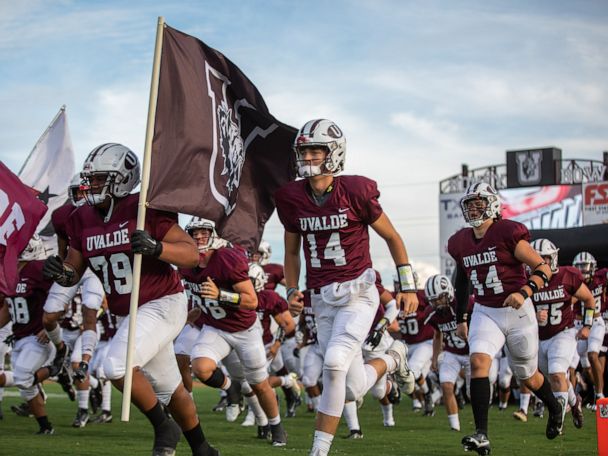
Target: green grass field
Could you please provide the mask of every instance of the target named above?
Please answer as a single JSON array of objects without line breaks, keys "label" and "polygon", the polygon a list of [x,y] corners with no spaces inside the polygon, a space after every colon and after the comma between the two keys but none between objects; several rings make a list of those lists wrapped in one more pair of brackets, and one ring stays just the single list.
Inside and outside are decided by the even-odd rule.
[{"label": "green grass field", "polygon": [[[41,455],[145,455],[150,453],[153,432],[146,419],[133,407],[129,424],[120,422],[120,393],[113,393],[114,423],[101,425],[91,424],[83,429],[72,429],[71,423],[76,411],[76,404],[68,400],[57,385],[48,382],[44,387],[50,395],[47,404],[49,417],[55,428],[55,436],[34,436],[38,428],[34,419],[19,417],[10,411],[10,406],[21,402],[15,389],[6,389],[3,404],[4,420],[0,421],[0,456]],[[460,413],[463,432],[457,433],[449,430],[444,409],[439,407],[435,417],[424,417],[411,411],[411,401],[406,398],[395,410],[396,428],[387,429],[382,426],[382,416],[378,405],[369,396],[359,413],[364,435],[364,440],[347,440],[340,437],[348,432],[343,424],[334,442],[331,454],[340,455],[412,456],[451,455],[464,455],[460,443],[461,436],[473,429],[470,406]],[[568,414],[564,436],[553,441],[544,438],[545,420],[531,418],[527,424],[512,419],[513,406],[500,414],[494,406],[490,411],[490,426],[493,455],[573,456],[577,455],[586,456],[597,454],[595,418],[591,412],[585,411],[586,422],[583,429],[575,429]],[[297,417],[284,420],[290,443],[286,448],[273,448],[268,443],[255,439],[255,428],[242,428],[239,423],[226,423],[223,414],[210,412],[218,397],[217,392],[206,388],[196,388],[195,397],[206,436],[225,456],[306,455],[310,445],[313,428],[313,414],[306,413],[304,405],[299,408]],[[183,438],[176,452],[180,455],[190,454],[187,444]]]}]

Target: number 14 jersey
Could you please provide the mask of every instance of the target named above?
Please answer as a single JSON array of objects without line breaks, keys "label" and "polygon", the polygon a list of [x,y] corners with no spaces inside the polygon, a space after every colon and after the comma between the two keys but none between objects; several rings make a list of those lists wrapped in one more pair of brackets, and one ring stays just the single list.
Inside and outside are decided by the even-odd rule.
[{"label": "number 14 jersey", "polygon": [[278,215],[286,231],[302,235],[306,262],[307,289],[313,289],[336,282],[340,283],[357,278],[367,269],[372,267],[370,254],[368,226],[376,221],[383,212],[378,200],[379,192],[375,181],[361,176],[336,176],[333,181],[331,192],[323,204],[319,205],[313,200],[308,180],[302,180],[291,182],[280,188],[275,194],[275,198]]}]

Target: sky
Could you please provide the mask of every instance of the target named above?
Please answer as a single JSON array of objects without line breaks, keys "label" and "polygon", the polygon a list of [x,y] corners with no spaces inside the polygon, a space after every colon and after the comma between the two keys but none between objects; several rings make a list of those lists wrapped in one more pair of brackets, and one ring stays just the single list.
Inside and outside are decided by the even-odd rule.
[{"label": "sky", "polygon": [[[364,175],[377,180],[384,209],[405,241],[413,265],[424,277],[439,270],[438,181],[460,172],[462,162],[473,168],[505,162],[505,150],[544,146],[561,147],[564,158],[601,159],[608,145],[608,2],[602,1],[372,1],[135,1],[52,1],[22,0],[18,2],[0,1],[0,159],[16,173],[60,106],[65,104],[78,167],[92,148],[106,142],[122,142],[142,156],[157,16],[163,16],[170,26],[197,37],[235,62],[260,90],[273,116],[297,128],[311,118],[330,118],[341,127],[347,139],[346,173]],[[390,282],[393,266],[387,247],[379,237],[372,235],[372,259]],[[267,225],[264,238],[272,244],[274,261],[282,262],[282,228],[275,215]]]}]

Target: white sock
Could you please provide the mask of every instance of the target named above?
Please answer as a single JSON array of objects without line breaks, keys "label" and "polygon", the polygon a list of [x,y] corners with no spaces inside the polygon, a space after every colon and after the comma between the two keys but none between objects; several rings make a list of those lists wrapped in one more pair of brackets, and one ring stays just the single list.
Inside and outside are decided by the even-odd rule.
[{"label": "white sock", "polygon": [[280,424],[281,421],[280,414],[275,417],[271,418],[268,419],[268,423],[271,425],[276,425]]},{"label": "white sock", "polygon": [[251,396],[244,396],[250,409],[254,413],[256,420],[257,425],[262,426],[266,426],[268,423],[268,419],[263,410],[256,395],[255,394]]},{"label": "white sock", "polygon": [[232,383],[231,379],[229,376],[225,376],[225,382],[223,386],[221,388],[222,391],[227,391],[230,387]]},{"label": "white sock", "polygon": [[314,434],[313,445],[310,454],[312,456],[326,456],[329,452],[334,436],[328,433],[322,431],[316,430]]},{"label": "white sock", "polygon": [[319,407],[320,397],[321,396],[314,396],[316,397],[311,397],[311,401],[313,405],[314,410],[317,411],[318,407]]},{"label": "white sock", "polygon": [[397,358],[389,354],[381,354],[378,358],[383,360],[386,364],[387,368],[387,373],[391,373],[395,371],[398,367],[398,363]]},{"label": "white sock", "polygon": [[384,422],[389,422],[394,420],[393,415],[393,404],[388,403],[390,404],[387,405],[381,404],[382,414],[383,412],[383,418]]},{"label": "white sock", "polygon": [[420,385],[420,387],[423,393],[426,394],[429,392],[429,389],[426,381],[424,381],[423,384]]},{"label": "white sock", "polygon": [[508,406],[507,402],[503,402],[499,401],[499,408],[507,408],[507,404]]},{"label": "white sock", "polygon": [[528,411],[531,394],[527,394],[521,393],[520,396],[520,409],[527,413]]},{"label": "white sock", "polygon": [[89,375],[89,379],[90,387],[94,389],[98,387],[99,383],[99,380],[95,377],[93,375]]},{"label": "white sock", "polygon": [[[379,376],[378,377],[378,373],[371,365],[365,364],[364,365],[364,369],[366,376],[366,386],[365,390],[366,392],[370,390],[375,384],[378,380]],[[389,357],[390,359],[390,356],[386,356]]]},{"label": "white sock", "polygon": [[[4,387],[9,387],[14,386],[14,379],[13,372],[11,371],[4,371],[5,379]],[[0,396],[0,400],[2,399],[3,395],[4,388],[2,388],[2,395]]]},{"label": "white sock", "polygon": [[55,328],[51,331],[45,330],[49,339],[55,346],[59,346],[61,344],[62,340],[62,328],[57,324]]},{"label": "white sock", "polygon": [[88,410],[89,394],[89,390],[87,389],[85,390],[76,390],[76,394],[78,405],[79,408]]},{"label": "white sock", "polygon": [[360,426],[358,418],[357,410],[357,406],[355,401],[349,401],[351,402],[346,402],[344,406],[343,415],[349,430],[360,430]]},{"label": "white sock", "polygon": [[102,410],[110,412],[111,410],[112,383],[110,382],[111,381],[107,380],[103,382],[102,393]]},{"label": "white sock", "polygon": [[460,431],[460,425],[459,416],[457,412],[456,414],[448,415],[448,419],[450,427],[455,430]]},{"label": "white sock", "polygon": [[576,395],[573,387],[571,383],[569,381],[568,384],[568,403],[572,406],[574,406],[576,403]]}]

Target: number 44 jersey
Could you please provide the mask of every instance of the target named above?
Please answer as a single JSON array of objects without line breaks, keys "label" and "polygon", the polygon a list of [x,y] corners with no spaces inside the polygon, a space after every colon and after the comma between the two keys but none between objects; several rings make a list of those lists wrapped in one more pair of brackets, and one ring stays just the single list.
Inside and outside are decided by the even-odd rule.
[{"label": "number 44 jersey", "polygon": [[497,220],[490,225],[483,238],[476,239],[472,228],[464,228],[451,236],[448,242],[448,251],[459,267],[463,268],[472,284],[476,303],[490,307],[502,307],[505,300],[510,294],[518,291],[526,282],[526,278],[523,265],[514,255],[515,247],[520,240],[529,241],[529,231],[523,224],[509,220]]},{"label": "number 44 jersey", "polygon": [[361,176],[336,176],[325,201],[319,205],[313,200],[309,183],[305,179],[288,183],[275,192],[275,198],[278,215],[286,231],[302,235],[306,262],[307,289],[313,289],[336,282],[340,283],[357,278],[367,269],[372,267],[370,255],[368,226],[376,221],[382,214],[382,209],[378,201],[379,192],[375,181]]},{"label": "number 44 jersey", "polygon": [[[71,214],[67,229],[71,247],[81,252],[91,270],[95,273],[102,283],[107,297],[110,310],[113,314],[120,316],[128,315],[129,311],[130,296],[132,289],[132,274],[133,254],[131,250],[130,237],[136,226],[139,194],[135,193],[117,200],[109,221],[105,222],[104,217],[95,207],[86,205],[78,208]],[[143,256],[139,301],[141,305],[158,298],[183,291],[177,272],[170,264],[150,256]],[[155,240],[162,240],[171,227],[177,223],[177,214],[152,209],[148,209],[146,213],[145,228]]]}]

